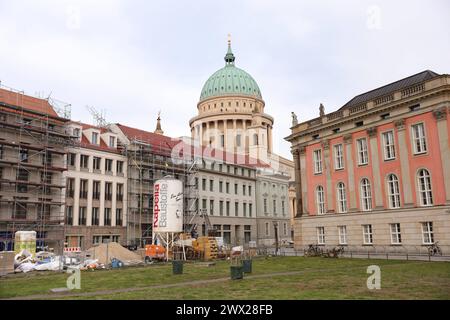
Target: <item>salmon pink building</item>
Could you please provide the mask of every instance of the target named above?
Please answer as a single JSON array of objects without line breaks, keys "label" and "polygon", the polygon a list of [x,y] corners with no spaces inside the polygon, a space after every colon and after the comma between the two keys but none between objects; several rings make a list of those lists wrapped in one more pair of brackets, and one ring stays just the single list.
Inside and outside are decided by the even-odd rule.
[{"label": "salmon pink building", "polygon": [[312,244],[334,247],[339,245],[393,248],[399,246],[420,249],[436,242],[446,251],[450,243],[450,75],[440,75],[431,71],[426,71],[356,96],[335,112],[325,114],[322,104],[319,117],[303,123],[293,123],[292,134],[286,138],[292,145],[295,167],[296,189],[296,212],[294,232],[295,244],[297,249]]}]

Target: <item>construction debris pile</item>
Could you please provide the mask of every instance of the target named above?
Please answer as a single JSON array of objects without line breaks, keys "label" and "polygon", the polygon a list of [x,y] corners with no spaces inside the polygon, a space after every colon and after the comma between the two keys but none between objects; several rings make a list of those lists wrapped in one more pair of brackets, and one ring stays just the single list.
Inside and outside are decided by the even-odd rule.
[{"label": "construction debris pile", "polygon": [[105,269],[110,266],[114,268],[117,267],[143,264],[143,260],[141,256],[123,247],[117,243],[113,242],[93,247],[86,251],[74,254],[59,256],[51,252],[41,251],[34,255],[26,249],[24,249],[14,256],[14,267],[13,269],[15,273],[22,272],[26,273],[34,270],[39,271],[60,271],[69,268],[73,268],[83,270],[88,270]]},{"label": "construction debris pile", "polygon": [[108,264],[113,260],[111,259],[116,259],[122,262],[126,266],[142,264],[143,262],[142,256],[125,248],[118,243],[114,242],[110,243],[106,243],[93,247],[86,251],[86,254],[93,259],[97,260],[100,264]]}]

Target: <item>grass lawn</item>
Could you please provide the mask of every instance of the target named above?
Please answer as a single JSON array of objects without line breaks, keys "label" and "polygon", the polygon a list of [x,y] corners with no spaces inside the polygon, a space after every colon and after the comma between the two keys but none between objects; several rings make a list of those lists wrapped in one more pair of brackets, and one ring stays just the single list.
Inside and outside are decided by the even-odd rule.
[{"label": "grass lawn", "polygon": [[[34,272],[27,274],[20,274],[0,279],[0,298],[9,298],[36,295],[38,299],[214,299],[395,299],[450,299],[450,262],[430,262],[383,260],[310,258],[298,257],[272,257],[253,259],[253,274],[244,276],[244,280],[229,281],[229,262],[219,261],[212,267],[199,266],[196,262],[184,264],[184,273],[180,275],[172,275],[171,265],[157,265],[102,271],[81,271],[81,290],[73,290],[70,296],[57,296],[48,292],[52,288],[65,287],[68,274],[48,272]],[[381,290],[367,290],[366,282],[369,275],[366,271],[369,265],[378,265],[381,269]],[[181,284],[185,282],[216,279],[214,283]],[[150,286],[180,284],[169,288],[160,287],[156,290]],[[286,275],[270,275],[270,273],[296,272]],[[124,289],[119,292],[109,292],[117,289]]]}]

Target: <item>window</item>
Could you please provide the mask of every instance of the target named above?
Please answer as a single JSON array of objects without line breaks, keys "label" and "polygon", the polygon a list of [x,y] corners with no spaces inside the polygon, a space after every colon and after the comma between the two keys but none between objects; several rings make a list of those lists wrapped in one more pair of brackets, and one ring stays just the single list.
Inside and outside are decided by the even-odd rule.
[{"label": "window", "polygon": [[390,160],[395,159],[396,155],[395,153],[395,149],[394,136],[393,131],[389,131],[382,134],[383,139],[384,159],[386,160]]},{"label": "window", "polygon": [[202,180],[202,190],[205,191],[206,191],[206,180],[204,177]]},{"label": "window", "polygon": [[428,152],[427,151],[427,146],[425,132],[424,124],[423,123],[419,123],[419,124],[412,125],[412,129],[413,145],[414,154],[419,154]]},{"label": "window", "polygon": [[235,202],[235,216],[237,217],[239,213],[239,202]]},{"label": "window", "polygon": [[97,207],[93,207],[92,210],[92,218],[91,225],[96,226],[100,225],[99,224],[99,208]]},{"label": "window", "polygon": [[246,194],[246,185],[242,185],[242,190],[244,197]]},{"label": "window", "polygon": [[285,201],[281,201],[281,203],[282,215],[285,216]]},{"label": "window", "polygon": [[258,139],[258,135],[256,134],[254,134],[253,137],[253,143],[254,145],[258,145],[259,143]]},{"label": "window", "polygon": [[344,168],[343,148],[342,144],[339,144],[334,146],[335,167],[335,170],[339,170]]},{"label": "window", "polygon": [[277,215],[277,204],[275,198],[273,201],[273,214],[276,215]]},{"label": "window", "polygon": [[100,199],[100,181],[93,181],[93,199],[98,200]]},{"label": "window", "polygon": [[210,192],[213,192],[214,190],[214,182],[215,181],[211,180],[209,182],[209,188]]},{"label": "window", "polygon": [[75,181],[73,178],[68,178],[66,184],[66,195],[68,198],[72,198],[74,197]]},{"label": "window", "polygon": [[236,182],[234,185],[234,189],[236,196],[238,193],[238,185]]},{"label": "window", "polygon": [[112,172],[113,160],[111,159],[105,159],[105,171],[108,172]]},{"label": "window", "polygon": [[340,245],[346,245],[347,243],[347,231],[346,226],[338,226],[339,242]]},{"label": "window", "polygon": [[373,238],[372,229],[372,225],[368,224],[369,225],[363,225],[363,243],[366,244],[373,244]]},{"label": "window", "polygon": [[401,244],[401,239],[400,224],[398,223],[393,223],[395,224],[390,224],[391,236],[391,244]]},{"label": "window", "polygon": [[230,187],[229,189],[230,186],[230,183],[228,182],[226,182],[226,193],[229,194],[230,193],[230,189],[229,191]]},{"label": "window", "polygon": [[243,216],[246,217],[247,215],[247,203],[243,203]]},{"label": "window", "polygon": [[28,162],[28,150],[26,149],[20,148],[19,159],[22,162]]},{"label": "window", "polygon": [[248,195],[251,196],[252,196],[252,188],[250,184],[248,187]]},{"label": "window", "polygon": [[265,235],[268,236],[269,236],[269,224],[267,221],[265,224]]},{"label": "window", "polygon": [[111,136],[109,138],[109,147],[111,148],[115,148],[115,137]]},{"label": "window", "polygon": [[318,149],[313,152],[314,169],[314,173],[316,174],[318,174],[322,173],[322,154],[321,149]]},{"label": "window", "polygon": [[110,182],[106,182],[105,185],[105,200],[107,201],[111,201],[112,199],[112,183]]},{"label": "window", "polygon": [[101,158],[99,157],[94,157],[93,160],[93,170],[101,170],[100,164],[101,162]]},{"label": "window", "polygon": [[283,226],[283,232],[286,237],[288,233],[287,232],[287,223],[284,223]]},{"label": "window", "polygon": [[360,122],[356,122],[355,125],[356,127],[360,127],[364,125],[364,122],[362,121],[358,121]]},{"label": "window", "polygon": [[223,191],[223,181],[219,181],[219,192],[222,193]]},{"label": "window", "polygon": [[73,223],[73,207],[71,206],[67,206],[66,209],[66,224],[68,225],[72,225]]},{"label": "window", "polygon": [[79,197],[82,199],[87,199],[88,187],[88,180],[82,179],[80,181],[80,193]]},{"label": "window", "polygon": [[325,243],[325,232],[324,227],[317,227],[317,243],[320,245],[324,245]]},{"label": "window", "polygon": [[252,217],[252,205],[250,202],[248,206],[249,206],[249,217]]},{"label": "window", "polygon": [[25,219],[27,218],[27,214],[28,204],[25,202],[21,202],[24,200],[28,200],[28,198],[21,197],[17,197],[16,200],[17,201],[14,207],[14,218],[17,219]]},{"label": "window", "polygon": [[202,199],[202,207],[203,211],[207,211],[207,199]]},{"label": "window", "polygon": [[220,135],[220,146],[223,147],[224,147],[225,142],[224,141],[224,135]]},{"label": "window", "polygon": [[117,161],[116,164],[116,173],[119,174],[123,174],[123,166],[124,162],[122,161]]},{"label": "window", "polygon": [[105,208],[104,211],[104,225],[106,226],[110,226],[111,224],[111,208]]},{"label": "window", "polygon": [[360,165],[364,165],[368,164],[368,149],[367,140],[366,138],[362,138],[357,140],[358,160],[358,164]]},{"label": "window", "polygon": [[338,204],[338,211],[339,213],[343,213],[347,212],[347,204],[346,195],[345,184],[341,182],[337,185]]},{"label": "window", "polygon": [[433,224],[432,222],[423,222],[422,224],[422,228],[423,244],[432,244],[434,243]]},{"label": "window", "polygon": [[324,190],[322,186],[318,186],[316,189],[316,202],[317,214],[324,214],[326,213],[325,209],[325,205]]},{"label": "window", "polygon": [[210,209],[209,213],[210,215],[214,215],[214,200],[210,200]]},{"label": "window", "polygon": [[123,188],[124,190],[123,184],[118,183],[116,186],[116,200],[119,202],[123,201]]},{"label": "window", "polygon": [[418,192],[419,192],[420,204],[422,206],[429,206],[433,204],[433,200],[431,184],[431,178],[429,173],[428,170],[424,169],[420,169],[418,172],[417,176]]},{"label": "window", "polygon": [[88,168],[89,156],[85,155],[81,155],[80,158],[80,167],[83,168],[87,169]]},{"label": "window", "polygon": [[226,204],[226,216],[230,216],[230,201],[227,201]]},{"label": "window", "polygon": [[241,147],[241,134],[237,134],[236,137],[236,145],[237,147]]},{"label": "window", "polygon": [[363,178],[360,183],[360,189],[361,207],[362,211],[371,211],[372,209],[372,201],[371,186],[369,181],[367,178]]},{"label": "window", "polygon": [[219,201],[219,215],[222,216],[223,216],[224,202],[225,201]]},{"label": "window", "polygon": [[76,154],[72,153],[69,153],[68,156],[68,166],[75,166],[76,160]]},{"label": "window", "polygon": [[267,214],[268,212],[267,204],[267,200],[265,197],[263,200],[264,213]]},{"label": "window", "polygon": [[74,128],[73,131],[73,136],[79,138],[80,136],[80,129],[78,128]]},{"label": "window", "polygon": [[389,174],[387,179],[388,185],[388,196],[389,208],[393,209],[398,208],[400,208],[400,201],[399,182],[397,176],[393,174]]},{"label": "window", "polygon": [[92,138],[91,143],[94,144],[98,145],[99,144],[98,141],[98,133],[96,132],[92,132]]},{"label": "window", "polygon": [[81,225],[86,225],[86,214],[87,208],[85,207],[79,207],[79,214],[78,225],[83,226]]},{"label": "window", "polygon": [[123,220],[122,214],[122,210],[121,208],[117,208],[116,211],[116,226],[122,226]]},{"label": "window", "polygon": [[245,225],[244,228],[244,243],[248,244],[251,240],[251,226],[249,225]]}]

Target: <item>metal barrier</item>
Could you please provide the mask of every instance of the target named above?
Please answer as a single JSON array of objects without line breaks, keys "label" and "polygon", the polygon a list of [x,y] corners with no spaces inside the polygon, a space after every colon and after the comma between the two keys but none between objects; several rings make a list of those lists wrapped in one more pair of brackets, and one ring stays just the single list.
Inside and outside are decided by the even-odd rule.
[{"label": "metal barrier", "polygon": [[[450,246],[445,246],[439,245],[442,251],[442,255],[430,255],[427,245],[411,246],[396,245],[372,246],[367,246],[363,245],[357,246],[344,246],[344,252],[340,256],[347,258],[385,259],[390,260],[412,260],[435,261],[450,261]],[[262,256],[303,256],[308,246],[304,246],[303,248],[280,247],[277,253],[275,247],[260,246],[256,248],[257,255]],[[338,246],[321,246],[324,252],[330,251]]]}]

